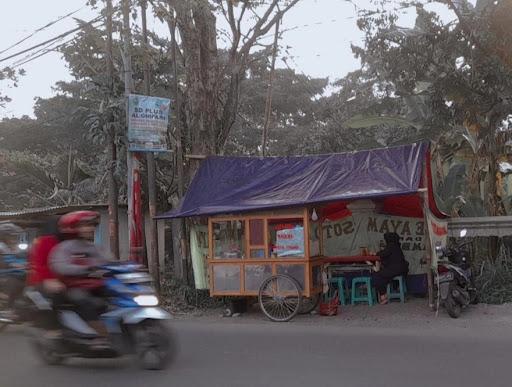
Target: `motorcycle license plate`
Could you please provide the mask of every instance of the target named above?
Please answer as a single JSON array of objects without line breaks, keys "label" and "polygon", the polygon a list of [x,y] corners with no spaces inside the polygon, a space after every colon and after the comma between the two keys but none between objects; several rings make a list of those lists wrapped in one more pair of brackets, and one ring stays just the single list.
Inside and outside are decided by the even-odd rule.
[{"label": "motorcycle license plate", "polygon": [[454,276],[452,272],[446,272],[448,273],[441,274],[439,277],[439,281],[441,282],[445,282],[453,280]]}]

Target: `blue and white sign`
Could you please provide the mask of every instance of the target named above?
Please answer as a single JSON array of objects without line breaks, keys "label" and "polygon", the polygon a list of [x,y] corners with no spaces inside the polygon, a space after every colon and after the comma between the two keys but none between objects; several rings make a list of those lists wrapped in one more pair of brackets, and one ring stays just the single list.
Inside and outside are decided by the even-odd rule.
[{"label": "blue and white sign", "polygon": [[149,152],[158,152],[167,151],[167,130],[170,108],[170,100],[165,98],[145,96],[141,95],[128,95],[128,142],[130,151]]}]

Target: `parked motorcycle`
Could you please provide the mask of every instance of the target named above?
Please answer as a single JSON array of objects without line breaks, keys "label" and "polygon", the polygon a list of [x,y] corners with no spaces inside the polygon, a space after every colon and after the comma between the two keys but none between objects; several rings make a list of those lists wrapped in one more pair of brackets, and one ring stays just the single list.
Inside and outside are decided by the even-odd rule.
[{"label": "parked motorcycle", "polygon": [[[436,252],[438,255],[438,265],[435,277],[435,282],[437,286],[438,297],[450,316],[456,318],[460,317],[462,310],[469,305],[478,303],[478,294],[474,283],[467,252],[464,247],[471,242],[462,240],[451,247],[446,247],[436,246]],[[463,229],[460,234],[461,239],[466,236],[467,230]]]},{"label": "parked motorcycle", "polygon": [[[141,270],[141,265],[122,263],[116,263],[97,268],[105,279],[105,291],[109,294],[107,310],[100,316],[108,331],[107,345],[98,348],[94,340],[98,337],[96,332],[78,315],[73,305],[59,305],[56,311],[62,330],[62,338],[50,340],[39,334],[34,340],[34,345],[38,354],[47,364],[56,365],[71,357],[94,358],[113,358],[135,353],[143,369],[162,369],[168,365],[176,348],[169,329],[166,323],[171,317],[168,312],[158,306],[159,301],[151,284],[151,278],[147,272]],[[28,290],[25,295],[42,311],[53,309],[52,302],[35,290]]]}]

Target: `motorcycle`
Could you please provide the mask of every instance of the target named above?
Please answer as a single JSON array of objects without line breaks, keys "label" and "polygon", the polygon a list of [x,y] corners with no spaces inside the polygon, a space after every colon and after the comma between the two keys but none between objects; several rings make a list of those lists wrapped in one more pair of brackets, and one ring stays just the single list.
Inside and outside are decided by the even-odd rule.
[{"label": "motorcycle", "polygon": [[14,305],[14,310],[7,311],[7,304],[9,288],[9,282],[12,280],[20,281],[24,282],[25,280],[27,263],[25,258],[12,255],[6,255],[2,257],[3,266],[0,270],[0,331],[4,330],[8,325],[15,324],[20,324],[28,321],[30,313],[28,310],[29,308],[21,296],[16,299]]},{"label": "motorcycle", "polygon": [[[467,258],[467,252],[464,248],[469,242],[462,241],[456,244],[452,247],[446,247],[436,246],[436,252],[438,256],[438,261],[437,272],[435,272],[435,282],[437,286],[438,297],[451,318],[459,318],[463,309],[472,304],[478,303],[478,294],[473,279],[471,268]],[[467,230],[461,230],[460,237],[462,238],[467,234]]]},{"label": "motorcycle", "polygon": [[158,306],[159,301],[151,284],[151,276],[141,269],[140,265],[125,263],[114,263],[97,268],[105,280],[105,292],[109,295],[105,312],[99,315],[108,332],[106,345],[98,347],[94,340],[98,338],[97,333],[77,313],[74,305],[59,305],[55,310],[51,301],[35,290],[28,290],[25,294],[40,311],[54,310],[57,315],[62,331],[61,337],[57,339],[45,338],[45,335],[37,335],[33,343],[36,351],[43,361],[50,365],[59,365],[68,357],[95,358],[114,358],[132,354],[136,355],[142,367],[146,369],[163,369],[169,364],[176,349],[170,330],[165,323],[171,318],[170,314]]}]

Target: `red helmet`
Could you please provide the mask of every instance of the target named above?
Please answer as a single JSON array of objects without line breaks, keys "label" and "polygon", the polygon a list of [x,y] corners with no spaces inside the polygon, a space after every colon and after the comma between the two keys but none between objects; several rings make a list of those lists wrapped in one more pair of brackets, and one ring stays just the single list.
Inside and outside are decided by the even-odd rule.
[{"label": "red helmet", "polygon": [[71,234],[76,234],[78,226],[85,224],[98,224],[100,216],[99,212],[91,211],[75,211],[64,215],[60,218],[58,224],[59,228],[62,233]]}]

